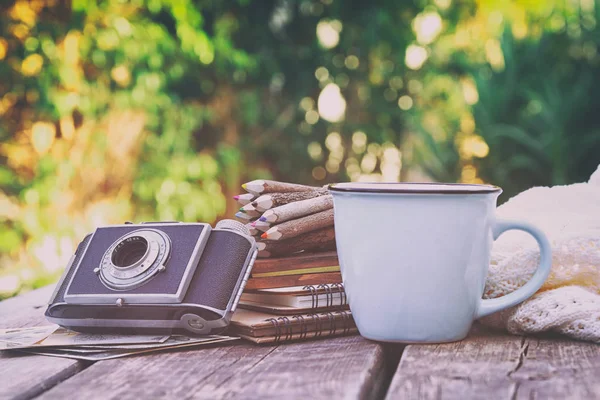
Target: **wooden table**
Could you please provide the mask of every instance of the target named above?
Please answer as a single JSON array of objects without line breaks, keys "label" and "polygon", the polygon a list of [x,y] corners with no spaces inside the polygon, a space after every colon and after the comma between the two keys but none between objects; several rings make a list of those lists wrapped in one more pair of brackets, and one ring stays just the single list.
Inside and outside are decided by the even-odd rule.
[{"label": "wooden table", "polygon": [[[160,398],[187,399],[210,399],[231,398],[250,399],[283,398],[288,399],[363,398],[410,399],[600,399],[600,345],[558,339],[511,336],[476,328],[465,341],[442,345],[382,345],[354,336],[283,345],[257,346],[242,342],[220,347],[158,353],[92,363],[67,359],[5,352],[0,353],[0,399],[133,399],[140,400]],[[48,287],[0,303],[0,327],[22,327],[46,324],[43,313],[52,288]]]}]

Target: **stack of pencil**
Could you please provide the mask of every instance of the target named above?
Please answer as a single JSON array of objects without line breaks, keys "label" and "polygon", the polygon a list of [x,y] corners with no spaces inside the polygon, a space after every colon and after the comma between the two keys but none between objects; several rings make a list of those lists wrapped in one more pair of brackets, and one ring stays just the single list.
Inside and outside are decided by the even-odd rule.
[{"label": "stack of pencil", "polygon": [[308,186],[267,180],[256,180],[241,185],[248,192],[234,197],[242,206],[236,216],[247,223],[251,233],[257,239],[259,251],[258,256],[262,258],[288,256],[303,252],[313,252],[335,250],[335,238],[333,216],[333,201],[332,197],[325,188]]},{"label": "stack of pencil", "polygon": [[234,197],[242,206],[236,216],[247,223],[250,230],[257,240],[259,252],[241,298],[238,309],[232,318],[231,332],[255,343],[274,343],[284,341],[299,340],[353,333],[357,330],[348,307],[336,250],[333,213],[333,200],[327,189],[267,180],[255,180],[241,186],[248,192]]}]

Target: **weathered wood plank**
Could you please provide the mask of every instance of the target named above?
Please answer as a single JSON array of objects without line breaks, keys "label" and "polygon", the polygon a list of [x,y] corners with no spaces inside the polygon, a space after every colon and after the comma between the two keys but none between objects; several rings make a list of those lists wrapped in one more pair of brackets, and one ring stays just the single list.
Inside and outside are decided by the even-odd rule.
[{"label": "weathered wood plank", "polygon": [[97,399],[192,398],[197,399],[302,398],[370,398],[380,390],[386,366],[383,347],[356,336],[350,336],[309,342],[274,346],[259,346],[244,344],[187,351],[167,353],[98,362],[89,368],[45,393],[40,399],[65,399],[76,393],[78,398]]},{"label": "weathered wood plank", "polygon": [[493,332],[477,327],[466,340],[460,342],[438,345],[411,345],[406,347],[388,392],[387,399],[486,399],[595,399],[600,397],[600,346],[594,344],[557,339],[510,336],[503,333]]},{"label": "weathered wood plank", "polygon": [[[13,352],[0,352],[0,399],[28,399],[33,397],[82,370],[88,363],[65,359],[60,359],[41,356],[25,355]],[[48,324],[43,315],[47,301],[52,292],[53,287],[46,287],[21,296],[0,302],[0,327],[7,328],[34,326]]]}]

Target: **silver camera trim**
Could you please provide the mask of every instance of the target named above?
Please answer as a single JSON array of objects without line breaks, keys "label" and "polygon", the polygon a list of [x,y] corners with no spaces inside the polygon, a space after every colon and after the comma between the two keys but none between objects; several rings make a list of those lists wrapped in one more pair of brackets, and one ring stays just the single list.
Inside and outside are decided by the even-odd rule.
[{"label": "silver camera trim", "polygon": [[[102,258],[101,263],[97,272],[99,278],[106,287],[113,290],[125,291],[139,287],[146,283],[159,273],[167,269],[166,263],[170,257],[171,247],[171,241],[167,234],[159,230],[142,228],[123,235],[118,239],[107,249]],[[113,263],[112,257],[114,252],[120,244],[127,240],[136,237],[141,237],[147,242],[147,248],[145,254],[136,262],[126,267],[119,267]]]},{"label": "silver camera trim", "polygon": [[[149,223],[139,229],[149,230],[163,226],[202,225],[204,228],[199,237],[189,261],[187,265],[176,294],[162,294],[130,293],[109,288],[116,292],[113,294],[68,294],[74,279],[80,267],[98,229],[108,228],[106,227],[100,227],[95,230],[90,239],[70,280],[65,291],[64,300],[66,304],[116,304],[120,303],[139,304],[162,304],[181,303],[191,282],[212,228],[210,224],[202,223],[159,223],[155,224]],[[131,227],[131,224],[122,224],[120,225],[112,225],[108,227]]]}]

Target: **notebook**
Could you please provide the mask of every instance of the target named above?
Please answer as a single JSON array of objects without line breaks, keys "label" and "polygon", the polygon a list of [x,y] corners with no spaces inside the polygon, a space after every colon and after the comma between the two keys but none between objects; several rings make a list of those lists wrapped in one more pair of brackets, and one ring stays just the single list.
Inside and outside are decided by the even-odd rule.
[{"label": "notebook", "polygon": [[340,272],[324,272],[321,273],[281,276],[259,277],[250,277],[246,284],[245,289],[246,291],[255,289],[278,288],[297,286],[314,285],[318,285],[324,282],[331,283],[342,283],[342,278]]},{"label": "notebook", "polygon": [[240,307],[278,314],[295,314],[333,308],[345,309],[347,305],[347,299],[343,284],[339,283],[327,284],[265,289],[255,290],[243,293],[240,302]]},{"label": "notebook", "polygon": [[257,259],[254,264],[251,275],[253,277],[262,277],[309,274],[311,273],[336,272],[340,271],[338,258],[336,251],[328,251],[326,252],[302,254],[293,256],[272,258]]},{"label": "notebook", "polygon": [[232,318],[229,333],[240,336],[244,339],[260,344],[267,343],[275,343],[298,340],[305,340],[314,338],[349,334],[358,332],[350,311],[336,311],[313,314],[274,317],[271,314],[242,309],[238,309]]}]

